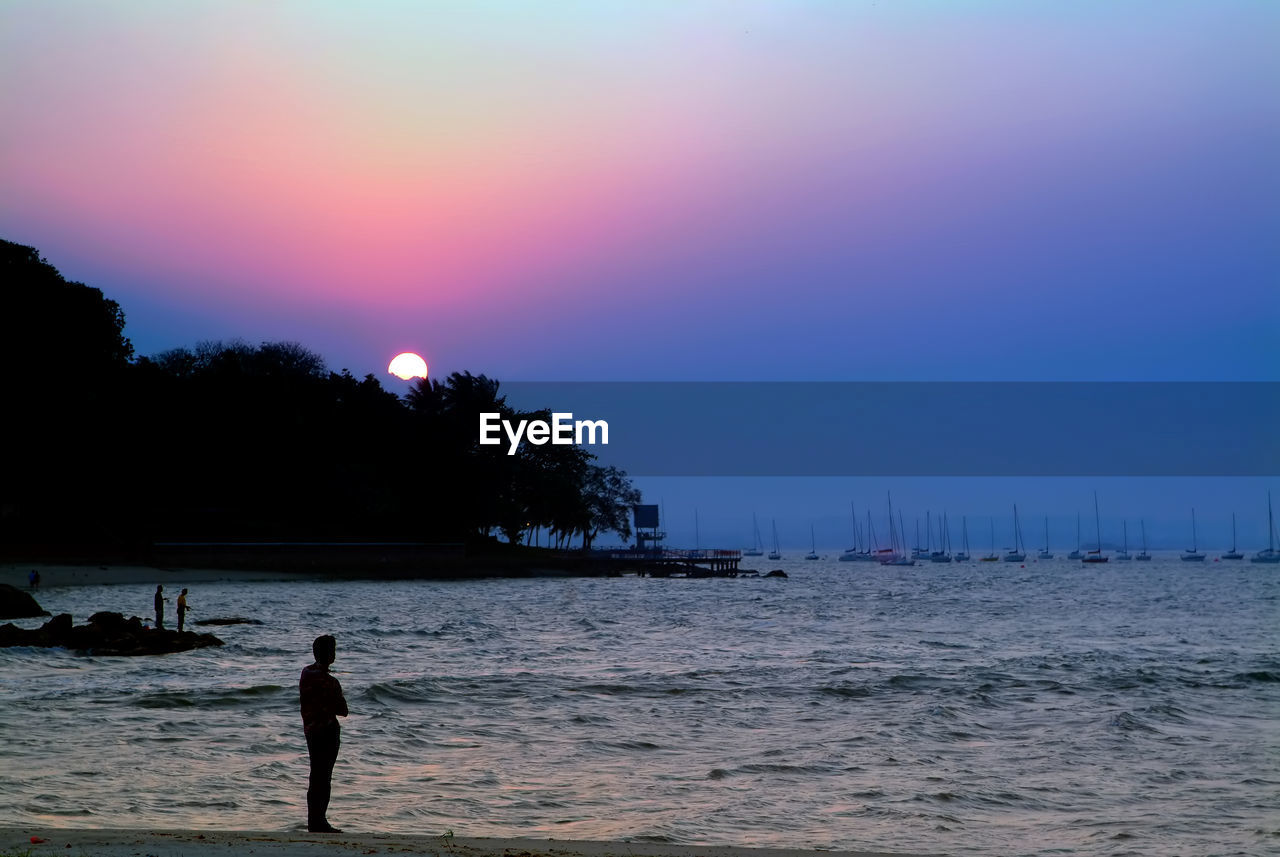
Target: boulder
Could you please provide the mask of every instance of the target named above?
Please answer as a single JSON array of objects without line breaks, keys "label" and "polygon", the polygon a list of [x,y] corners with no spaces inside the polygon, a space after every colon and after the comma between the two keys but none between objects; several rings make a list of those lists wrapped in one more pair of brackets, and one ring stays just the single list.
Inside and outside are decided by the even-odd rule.
[{"label": "boulder", "polygon": [[245,624],[258,625],[264,624],[261,620],[239,617],[217,617],[196,622],[195,624],[201,626],[221,626]]},{"label": "boulder", "polygon": [[19,629],[10,622],[0,627],[0,647],[21,646],[66,648],[98,656],[133,656],[166,654],[206,647],[223,645],[223,641],[211,634],[171,630],[154,630],[146,627],[138,617],[124,618],[122,614],[113,612],[94,613],[87,625],[73,626],[71,614],[61,614],[45,623],[41,628],[32,630]]},{"label": "boulder", "polygon": [[0,584],[0,619],[19,618],[24,618],[49,615],[48,611],[43,610],[31,594],[8,584]]},{"label": "boulder", "polygon": [[772,578],[788,578],[788,574],[784,570],[780,569],[774,569],[766,574],[765,577]]}]

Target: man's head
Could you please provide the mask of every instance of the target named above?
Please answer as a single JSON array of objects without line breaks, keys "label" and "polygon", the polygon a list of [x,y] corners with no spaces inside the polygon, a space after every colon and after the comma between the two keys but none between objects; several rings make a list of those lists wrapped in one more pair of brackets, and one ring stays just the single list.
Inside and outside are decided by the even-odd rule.
[{"label": "man's head", "polygon": [[321,635],[314,640],[313,645],[313,652],[316,663],[327,665],[334,663],[336,655],[336,639],[330,635]]}]

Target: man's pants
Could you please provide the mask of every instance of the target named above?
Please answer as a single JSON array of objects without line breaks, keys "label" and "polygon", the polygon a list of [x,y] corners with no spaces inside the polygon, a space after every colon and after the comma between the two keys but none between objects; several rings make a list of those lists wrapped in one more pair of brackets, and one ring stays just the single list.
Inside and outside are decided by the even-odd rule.
[{"label": "man's pants", "polygon": [[306,736],[310,761],[310,777],[307,795],[308,813],[308,826],[324,825],[331,792],[331,777],[340,746],[340,726],[336,723],[331,726],[315,728]]}]

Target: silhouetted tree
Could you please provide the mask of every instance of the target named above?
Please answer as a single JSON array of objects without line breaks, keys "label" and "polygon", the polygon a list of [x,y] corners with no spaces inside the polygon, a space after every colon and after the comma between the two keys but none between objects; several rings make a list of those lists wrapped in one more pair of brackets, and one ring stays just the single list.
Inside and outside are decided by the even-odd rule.
[{"label": "silhouetted tree", "polygon": [[0,400],[5,416],[7,453],[0,462],[0,540],[21,536],[28,539],[101,537],[118,496],[115,489],[121,462],[116,438],[122,425],[116,397],[133,348],[123,334],[124,315],[117,303],[104,297],[100,290],[67,280],[33,248],[0,239]]},{"label": "silhouetted tree", "polygon": [[606,467],[591,466],[588,470],[582,493],[589,511],[588,527],[584,532],[584,548],[590,548],[597,535],[602,532],[612,531],[618,533],[625,542],[632,536],[631,523],[631,508],[641,502],[641,493],[627,477],[624,471],[612,466]]},{"label": "silhouetted tree", "polygon": [[635,492],[620,470],[593,466],[593,456],[576,447],[522,443],[512,456],[506,444],[479,445],[479,414],[494,411],[506,420],[549,419],[548,411],[517,413],[506,403],[497,380],[467,372],[417,382],[403,399],[384,389],[374,376],[329,371],[319,355],[294,342],[207,341],[134,360],[119,306],[83,284],[68,283],[32,248],[0,241],[0,266],[8,306],[0,321],[2,394],[18,444],[0,465],[0,542],[142,544],[156,539],[276,539],[409,538],[433,541],[474,541],[499,531],[515,545],[532,526],[549,529],[561,546],[581,535],[585,546],[604,528],[630,534],[625,511]]}]

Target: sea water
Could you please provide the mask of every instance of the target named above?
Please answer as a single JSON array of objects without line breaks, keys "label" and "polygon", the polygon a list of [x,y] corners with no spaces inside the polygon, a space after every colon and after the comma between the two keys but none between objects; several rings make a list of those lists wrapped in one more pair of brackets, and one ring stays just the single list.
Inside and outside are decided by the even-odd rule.
[{"label": "sea water", "polygon": [[[337,673],[349,702],[329,817],[351,830],[986,854],[1276,854],[1280,847],[1280,578],[1274,567],[1225,562],[1191,566],[1169,559],[1092,567],[1064,560],[890,568],[864,563],[780,562],[790,579],[537,578],[468,581],[219,583],[191,585],[192,618],[247,615],[265,624],[212,628],[226,646],[159,657],[111,658],[29,648],[0,650],[0,825],[298,830],[305,819],[307,764],[296,686],[316,634],[338,638]],[[41,590],[42,606],[84,620],[97,609],[148,615],[153,585],[87,586]]]}]

